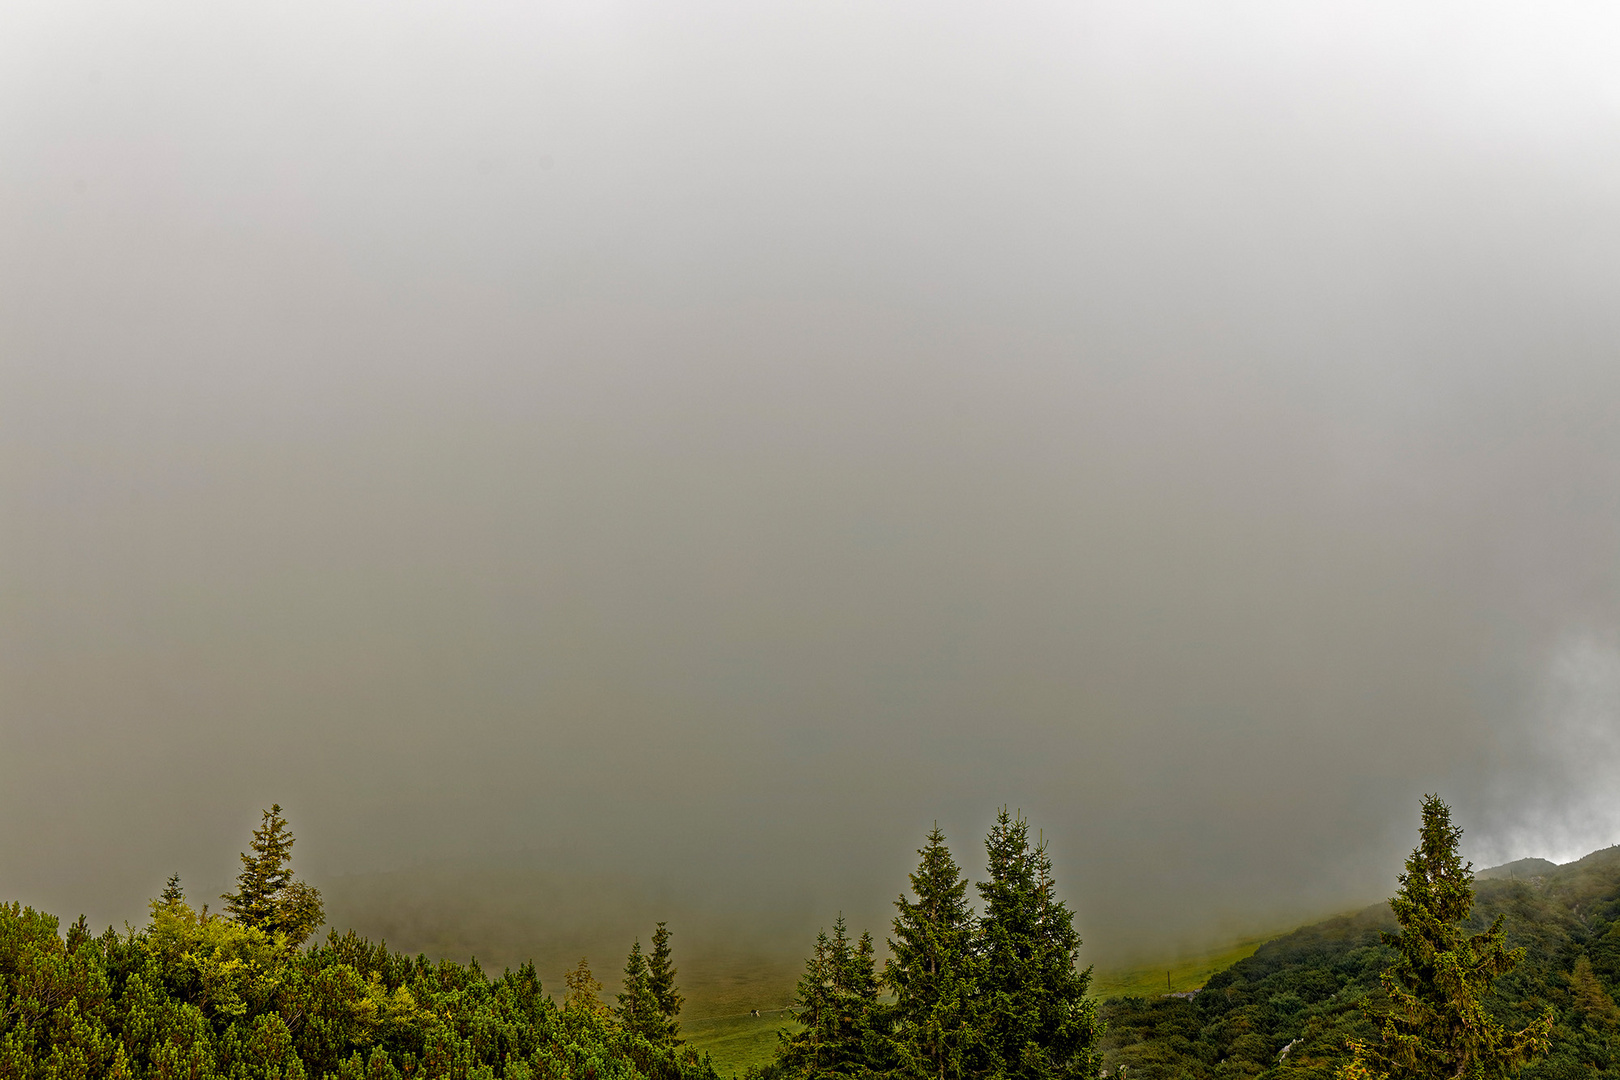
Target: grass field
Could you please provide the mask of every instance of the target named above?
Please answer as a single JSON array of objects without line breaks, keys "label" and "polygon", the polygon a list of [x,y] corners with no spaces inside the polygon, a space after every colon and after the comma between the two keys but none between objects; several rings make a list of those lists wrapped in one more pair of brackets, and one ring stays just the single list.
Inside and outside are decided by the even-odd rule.
[{"label": "grass field", "polygon": [[1125,968],[1101,969],[1095,971],[1092,986],[1092,997],[1104,998],[1130,996],[1151,997],[1201,988],[1212,975],[1253,954],[1262,944],[1290,931],[1291,927],[1277,932],[1243,939],[1206,952],[1153,962],[1145,962]]},{"label": "grass field", "polygon": [[[740,1076],[749,1066],[769,1062],[776,1052],[778,1030],[797,1027],[786,1007],[792,998],[802,962],[755,956],[735,955],[724,957],[712,955],[690,965],[681,987],[688,999],[681,1018],[683,1039],[699,1053],[708,1053],[721,1077]],[[755,1009],[761,1013],[757,1018],[750,1013]]]},{"label": "grass field", "polygon": [[[634,883],[599,875],[532,868],[456,865],[348,877],[321,883],[333,921],[405,951],[461,961],[475,955],[491,974],[533,958],[549,991],[559,992],[563,974],[585,955],[607,988],[604,997],[610,1004],[630,941],[648,941],[655,920],[668,919],[673,928],[679,987],[687,999],[681,1016],[683,1035],[692,1048],[709,1053],[722,1077],[734,1077],[774,1056],[779,1030],[793,1023],[784,1010],[821,923],[816,912],[778,905],[767,910],[716,909],[639,890]],[[1253,953],[1278,930],[1196,953],[1097,970],[1092,987],[1094,997],[1154,996],[1201,987],[1212,974]]]},{"label": "grass field", "polygon": [[[791,996],[793,983],[784,978],[789,972],[777,971],[770,984],[757,978],[743,980],[740,969],[731,975],[739,981],[732,993],[715,994],[715,984],[707,983],[693,994],[714,1013],[703,1019],[683,1021],[683,1034],[690,1046],[708,1054],[722,1077],[739,1077],[751,1065],[767,1063],[775,1053],[778,1030],[795,1027],[786,1011],[765,1012],[758,1018],[748,1015],[753,1003],[739,1010],[740,1014],[726,1014],[721,1010],[774,993]],[[1200,988],[1215,973],[1253,954],[1261,945],[1289,931],[1283,930],[1228,943],[1207,952],[1095,971],[1092,988],[1094,998],[1129,996],[1152,997]]]},{"label": "grass field", "polygon": [[764,1013],[758,1018],[745,1014],[739,1017],[727,1017],[682,1024],[682,1033],[689,1045],[700,1052],[709,1054],[717,1071],[724,1077],[740,1076],[750,1065],[767,1063],[774,1056],[778,1043],[778,1030],[798,1028],[787,1012]]}]

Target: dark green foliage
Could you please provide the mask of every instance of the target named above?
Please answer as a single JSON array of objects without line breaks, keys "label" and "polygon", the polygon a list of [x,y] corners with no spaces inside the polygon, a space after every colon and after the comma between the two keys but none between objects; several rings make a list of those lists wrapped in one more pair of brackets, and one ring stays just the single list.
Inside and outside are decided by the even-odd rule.
[{"label": "dark green foliage", "polygon": [[842,914],[835,921],[832,937],[822,931],[798,985],[796,1016],[803,1030],[784,1038],[778,1062],[783,1075],[814,1077],[855,1077],[868,1075],[877,1040],[874,1025],[878,992],[873,941],[868,933],[852,945]]},{"label": "dark green foliage", "polygon": [[1087,999],[1091,970],[1075,967],[1079,943],[1068,907],[1056,897],[1050,860],[1043,847],[1030,847],[1027,821],[1002,811],[987,841],[989,880],[979,884],[985,914],[976,920],[966,898],[966,884],[937,827],[928,835],[918,870],[910,878],[915,899],[899,898],[884,981],[894,994],[893,1002],[881,1003],[870,934],[852,945],[841,915],[831,937],[821,933],[798,986],[796,1016],[803,1030],[783,1038],[776,1062],[752,1075],[763,1078],[880,1077],[898,1080],[1038,1080],[1097,1075],[1101,1026],[1094,1004]]},{"label": "dark green foliage", "polygon": [[[1420,842],[1406,862],[1399,891],[1389,902],[1401,932],[1383,935],[1384,943],[1395,950],[1394,960],[1381,975],[1380,1043],[1359,1047],[1351,1071],[1434,1080],[1451,1077],[1504,1078],[1514,1076],[1529,1060],[1546,1052],[1553,1017],[1550,1009],[1519,1031],[1510,1032],[1490,1015],[1485,1000],[1495,982],[1523,961],[1526,949],[1508,949],[1503,931],[1504,913],[1498,914],[1487,929],[1469,936],[1462,928],[1474,905],[1472,865],[1463,863],[1457,850],[1462,830],[1452,824],[1449,807],[1436,796],[1426,796],[1423,804]],[[1582,979],[1589,997],[1596,979]],[[1590,976],[1590,960],[1580,972]]]},{"label": "dark green foliage", "polygon": [[818,934],[812,953],[798,982],[794,999],[795,1017],[802,1030],[795,1034],[783,1037],[778,1061],[784,1070],[814,1075],[831,1056],[824,1049],[833,1028],[832,980],[829,974],[830,940],[823,930]]},{"label": "dark green foliage", "polygon": [[928,835],[917,871],[909,876],[915,901],[899,896],[884,981],[893,992],[893,1038],[898,1074],[907,1077],[958,1080],[970,1076],[978,1045],[974,1023],[975,979],[973,913],[966,896],[967,884],[945,844],[945,836],[936,826]]},{"label": "dark green foliage", "polygon": [[[290,867],[291,849],[295,841],[277,803],[263,813],[261,827],[253,832],[251,846],[253,854],[241,853],[242,870],[236,892],[222,896],[227,914],[244,925],[284,936],[288,943],[295,946],[302,943],[326,920],[319,890],[295,879]],[[178,875],[171,878],[171,885],[178,896]],[[166,888],[163,900],[167,901],[170,892]]]},{"label": "dark green foliage", "polygon": [[185,898],[178,872],[170,875],[158,899],[159,903],[165,906],[181,903]]},{"label": "dark green foliage", "polygon": [[[1117,1077],[1123,1067],[1129,1080],[1211,1080],[1216,1077],[1275,1075],[1329,1080],[1343,1060],[1348,1039],[1369,1037],[1374,1029],[1359,1007],[1364,997],[1375,989],[1392,952],[1381,943],[1380,930],[1395,924],[1383,905],[1352,916],[1342,917],[1302,929],[1262,947],[1252,956],[1215,975],[1194,998],[1128,998],[1109,1001],[1101,1011],[1109,1026],[1103,1042],[1106,1069]],[[1286,1057],[1279,1059],[1280,1051],[1292,1044]]]},{"label": "dark green foliage", "polygon": [[843,989],[841,1027],[860,1042],[862,1067],[852,1072],[885,1072],[891,1060],[891,1036],[887,1029],[887,1015],[879,1006],[879,980],[876,970],[874,940],[869,932],[863,932],[849,956],[847,973],[841,981]]},{"label": "dark green foliage", "polygon": [[666,1040],[672,1044],[680,1044],[678,1017],[684,1000],[677,990],[675,982],[676,969],[673,964],[670,943],[671,934],[665,922],[657,922],[652,939],[653,949],[647,961],[648,985],[657,1003],[657,1007],[664,1023]]},{"label": "dark green foliage", "polygon": [[990,879],[977,885],[984,906],[978,933],[978,1029],[993,1075],[1029,1080],[1096,1075],[1100,1061],[1095,1046],[1100,1031],[1094,1004],[1087,1000],[1091,971],[1075,966],[1080,940],[1073,928],[1071,911],[1056,896],[1049,858],[1043,846],[1030,846],[1028,821],[1002,809],[986,843]]},{"label": "dark green foliage", "polygon": [[[1128,1080],[1204,1080],[1232,1076],[1263,1076],[1291,1080],[1330,1080],[1348,1060],[1349,1041],[1377,1042],[1381,1033],[1365,1009],[1389,1004],[1380,976],[1398,955],[1381,935],[1401,929],[1388,906],[1380,905],[1304,928],[1268,944],[1213,978],[1195,998],[1118,999],[1106,1003],[1105,1067],[1115,1077],[1124,1066]],[[1524,1067],[1521,1080],[1620,1079],[1620,1031],[1611,1026],[1620,1012],[1606,1008],[1620,990],[1620,848],[1612,848],[1532,878],[1502,877],[1475,881],[1475,904],[1461,928],[1469,934],[1487,933],[1499,916],[1506,948],[1525,950],[1521,964],[1499,978],[1481,1002],[1492,1021],[1514,1031],[1533,1025],[1549,1007],[1554,1015],[1549,1055]]]},{"label": "dark green foliage", "polygon": [[638,1034],[655,1044],[667,1043],[668,1031],[656,996],[651,987],[649,969],[638,939],[634,944],[627,960],[621,989],[617,995],[618,1005],[616,1014],[622,1027]]}]

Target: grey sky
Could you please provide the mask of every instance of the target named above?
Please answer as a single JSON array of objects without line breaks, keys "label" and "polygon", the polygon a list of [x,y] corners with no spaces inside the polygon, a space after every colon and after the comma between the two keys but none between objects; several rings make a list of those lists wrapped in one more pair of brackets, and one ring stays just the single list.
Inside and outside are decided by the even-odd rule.
[{"label": "grey sky", "polygon": [[278,799],[292,814],[306,871],[327,877],[453,857],[584,860],[718,894],[814,896],[832,909],[873,910],[899,888],[921,833],[938,818],[968,865],[995,805],[1021,805],[1046,831],[1089,942],[1105,950],[1377,898],[1410,843],[1423,790],[1452,799],[1475,858],[1571,857],[1620,840],[1620,178],[1620,16],[1603,4],[428,4],[9,4],[0,15],[0,821],[0,893],[99,920],[133,917],[171,869],[221,886],[259,808]]}]

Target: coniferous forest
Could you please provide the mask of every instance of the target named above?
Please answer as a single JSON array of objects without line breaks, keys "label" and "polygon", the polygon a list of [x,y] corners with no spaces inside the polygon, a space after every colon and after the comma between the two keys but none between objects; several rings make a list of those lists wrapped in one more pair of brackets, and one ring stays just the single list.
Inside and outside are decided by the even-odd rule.
[{"label": "coniferous forest", "polygon": [[887,962],[879,976],[871,934],[852,940],[841,916],[818,940],[799,983],[796,1000],[801,1030],[784,1038],[775,1062],[753,1073],[762,1080],[805,1077],[1002,1077],[1019,1080],[1095,1076],[1099,1068],[1097,1011],[1088,994],[1090,971],[1077,968],[1078,939],[1068,907],[1057,897],[1051,862],[1043,845],[1031,845],[1027,820],[1002,810],[986,842],[987,879],[976,884],[981,906],[976,917],[967,900],[967,884],[937,827],[928,835],[918,868],[910,877],[911,897],[899,897]]},{"label": "coniferous forest", "polygon": [[145,927],[93,935],[81,919],[62,935],[57,918],[19,906],[0,907],[0,1078],[152,1078],[156,1080],[292,1080],[296,1078],[587,1078],[591,1080],[700,1080],[716,1076],[709,1064],[681,1045],[667,928],[658,927],[651,958],[641,958],[639,986],[628,981],[617,1011],[600,1001],[596,980],[584,964],[568,977],[569,994],[559,1007],[544,991],[532,963],[492,979],[477,966],[402,955],[350,933],[333,932],[313,947],[303,943],[325,919],[318,891],[294,878],[289,866],[293,838],[278,806],[266,811],[222,915],[192,905],[174,876],[151,906]]},{"label": "coniferous forest", "polygon": [[[813,943],[774,1059],[748,1070],[754,1080],[837,1078],[1028,1080],[1101,1076],[1124,1080],[1274,1076],[1348,1079],[1620,1076],[1620,848],[1561,867],[1502,868],[1476,881],[1444,802],[1425,799],[1421,833],[1390,904],[1303,928],[1263,946],[1192,994],[1094,1001],[1069,907],[1058,897],[1051,859],[1022,816],[1001,811],[985,843],[985,878],[970,882],[937,827],[927,835],[883,946],[837,919]],[[265,812],[221,913],[192,903],[177,875],[168,878],[143,927],[93,934],[82,917],[63,932],[57,918],[15,904],[0,907],[0,1078],[502,1078],[697,1080],[718,1077],[710,1060],[683,1041],[672,932],[665,923],[631,946],[613,1005],[585,960],[564,976],[559,1001],[544,989],[532,963],[492,978],[477,965],[401,955],[349,932],[308,943],[325,918],[320,892],[291,873],[292,833],[278,806]]]},{"label": "coniferous forest", "polygon": [[1620,1075],[1620,848],[1605,849],[1562,867],[1508,865],[1475,881],[1472,869],[1457,858],[1458,835],[1443,802],[1425,801],[1423,831],[1391,903],[1313,924],[1275,940],[1210,979],[1196,995],[1117,999],[1104,1003],[1104,1071],[1117,1080],[1201,1080],[1224,1077],[1331,1078],[1477,1076],[1556,1080]]}]

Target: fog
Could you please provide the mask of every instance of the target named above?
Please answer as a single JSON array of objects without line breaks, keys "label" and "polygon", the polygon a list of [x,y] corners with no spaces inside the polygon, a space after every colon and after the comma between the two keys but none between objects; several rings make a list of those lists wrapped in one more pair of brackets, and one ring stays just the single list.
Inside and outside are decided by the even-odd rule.
[{"label": "fog", "polygon": [[594,875],[686,910],[855,916],[876,930],[935,820],[972,873],[997,806],[1021,808],[1044,833],[1092,958],[1105,960],[1340,910],[1389,895],[1427,791],[1451,801],[1475,862],[1576,857],[1620,838],[1620,35],[1620,13],[1602,4],[818,4],[75,3],[8,3],[0,32],[0,895],[102,923],[139,918],[172,870],[204,897],[225,889],[261,808],[279,801],[299,838],[294,867],[336,895],[366,876],[457,865]]}]

